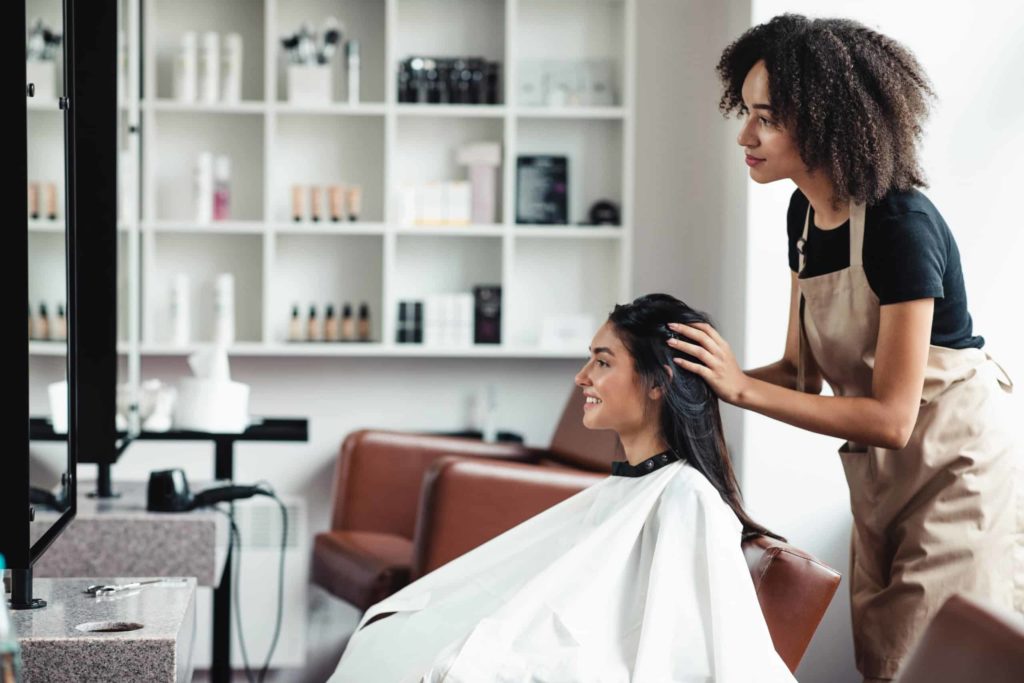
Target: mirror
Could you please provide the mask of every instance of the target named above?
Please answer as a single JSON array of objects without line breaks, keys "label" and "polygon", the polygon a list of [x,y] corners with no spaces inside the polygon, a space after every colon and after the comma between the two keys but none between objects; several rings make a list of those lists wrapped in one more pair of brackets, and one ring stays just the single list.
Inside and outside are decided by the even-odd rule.
[{"label": "mirror", "polygon": [[[68,499],[71,454],[68,441],[69,409],[68,382],[68,244],[66,219],[67,197],[67,139],[66,114],[60,103],[64,95],[65,23],[63,0],[25,0],[26,37],[26,147],[28,191],[28,278],[30,459],[29,463],[30,503],[36,511],[36,522],[56,521],[70,503]],[[35,524],[32,536],[42,536],[48,524]]]}]

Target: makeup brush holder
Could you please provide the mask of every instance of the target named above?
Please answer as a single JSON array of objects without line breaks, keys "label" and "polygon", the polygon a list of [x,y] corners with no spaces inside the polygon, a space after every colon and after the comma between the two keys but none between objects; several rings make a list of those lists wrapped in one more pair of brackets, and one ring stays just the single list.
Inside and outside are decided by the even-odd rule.
[{"label": "makeup brush holder", "polygon": [[26,64],[26,82],[34,83],[34,93],[33,98],[37,101],[48,101],[56,98],[56,62],[52,60],[28,60]]},{"label": "makeup brush holder", "polygon": [[331,104],[331,69],[329,64],[322,65],[316,64],[312,65],[297,64],[288,66],[287,76],[288,80],[288,102],[294,104]]}]

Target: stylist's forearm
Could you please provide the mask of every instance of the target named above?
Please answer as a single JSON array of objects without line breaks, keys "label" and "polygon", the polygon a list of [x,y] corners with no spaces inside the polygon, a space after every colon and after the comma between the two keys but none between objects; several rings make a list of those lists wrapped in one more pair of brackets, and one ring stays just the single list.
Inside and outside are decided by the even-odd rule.
[{"label": "stylist's forearm", "polygon": [[796,389],[796,380],[797,376],[796,369],[793,365],[783,359],[774,363],[756,368],[743,371],[749,377],[760,380],[782,387],[792,389]]},{"label": "stylist's forearm", "polygon": [[800,428],[864,444],[893,449],[903,448],[906,438],[898,412],[889,408],[880,400],[870,397],[839,397],[823,396],[798,392],[747,375],[749,379],[736,401],[737,405]]}]

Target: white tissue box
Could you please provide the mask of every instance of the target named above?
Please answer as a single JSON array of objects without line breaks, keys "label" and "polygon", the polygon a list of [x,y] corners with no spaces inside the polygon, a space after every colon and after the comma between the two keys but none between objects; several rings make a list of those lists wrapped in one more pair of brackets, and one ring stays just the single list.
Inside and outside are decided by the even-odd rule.
[{"label": "white tissue box", "polygon": [[307,65],[296,64],[287,66],[288,80],[288,101],[293,104],[329,104],[331,100],[331,70],[330,65]]},{"label": "white tissue box", "polygon": [[248,385],[231,381],[190,377],[181,379],[178,386],[178,396],[175,406],[174,421],[176,429],[218,433],[241,433],[249,426],[248,406],[250,389]]}]

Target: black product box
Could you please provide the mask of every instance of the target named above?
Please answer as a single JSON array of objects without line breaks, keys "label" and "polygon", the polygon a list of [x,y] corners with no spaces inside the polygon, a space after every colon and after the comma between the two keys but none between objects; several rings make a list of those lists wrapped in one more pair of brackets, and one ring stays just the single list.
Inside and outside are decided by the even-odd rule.
[{"label": "black product box", "polygon": [[422,301],[398,301],[398,316],[396,334],[396,341],[401,344],[408,343],[423,343],[423,306]]},{"label": "black product box", "polygon": [[474,303],[474,342],[478,344],[499,344],[501,340],[501,287],[497,285],[482,285],[473,287]]},{"label": "black product box", "polygon": [[568,160],[565,156],[534,155],[517,157],[516,207],[516,222],[520,224],[545,224],[568,225]]}]

